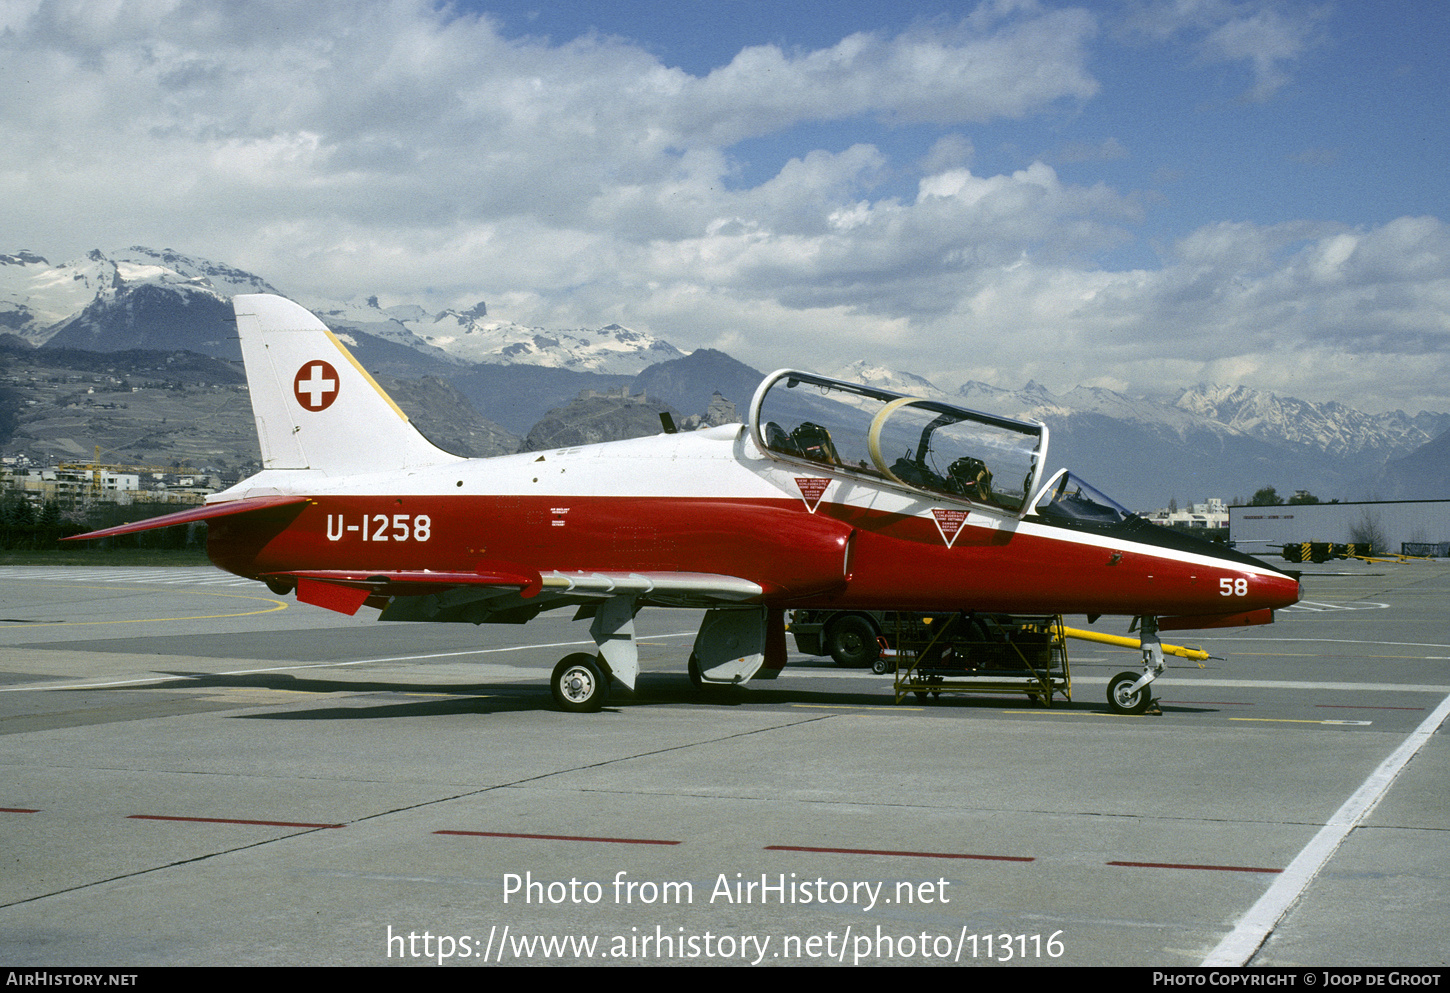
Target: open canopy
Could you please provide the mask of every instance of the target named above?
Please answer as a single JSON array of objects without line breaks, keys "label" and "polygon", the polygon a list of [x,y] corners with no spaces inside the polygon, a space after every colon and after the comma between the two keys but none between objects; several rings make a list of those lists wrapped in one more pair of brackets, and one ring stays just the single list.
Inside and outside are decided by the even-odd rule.
[{"label": "open canopy", "polygon": [[774,458],[828,467],[845,474],[864,476],[905,488],[990,507],[1020,516],[1024,512],[1045,459],[1048,436],[1046,425],[986,414],[946,403],[783,369],[767,377],[752,400],[751,429],[757,445]]}]

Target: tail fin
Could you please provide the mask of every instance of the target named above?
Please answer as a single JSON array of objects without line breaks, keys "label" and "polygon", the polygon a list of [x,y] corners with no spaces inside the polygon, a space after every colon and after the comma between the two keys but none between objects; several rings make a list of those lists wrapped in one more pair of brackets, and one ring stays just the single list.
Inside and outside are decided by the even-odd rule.
[{"label": "tail fin", "polygon": [[264,469],[311,469],[334,475],[396,470],[455,461],[459,458],[436,448],[413,427],[406,416],[318,318],[299,305],[275,295],[238,295],[233,299]]}]

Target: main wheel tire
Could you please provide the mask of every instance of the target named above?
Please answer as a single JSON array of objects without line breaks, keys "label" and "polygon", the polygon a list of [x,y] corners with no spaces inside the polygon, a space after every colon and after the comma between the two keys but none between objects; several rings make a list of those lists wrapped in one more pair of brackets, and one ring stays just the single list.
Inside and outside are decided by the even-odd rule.
[{"label": "main wheel tire", "polygon": [[1143,714],[1151,703],[1151,683],[1142,687],[1135,692],[1129,692],[1130,688],[1140,677],[1137,673],[1127,671],[1115,675],[1110,682],[1107,693],[1108,706],[1112,712],[1122,714]]},{"label": "main wheel tire", "polygon": [[852,614],[840,618],[832,625],[827,634],[827,647],[832,658],[838,666],[856,668],[870,666],[879,656],[880,649],[877,640],[877,632],[871,621],[862,616]]},{"label": "main wheel tire", "polygon": [[564,711],[578,713],[597,712],[606,704],[609,694],[609,679],[604,673],[594,656],[584,653],[574,653],[562,659],[554,669],[551,678],[551,688],[555,701]]}]

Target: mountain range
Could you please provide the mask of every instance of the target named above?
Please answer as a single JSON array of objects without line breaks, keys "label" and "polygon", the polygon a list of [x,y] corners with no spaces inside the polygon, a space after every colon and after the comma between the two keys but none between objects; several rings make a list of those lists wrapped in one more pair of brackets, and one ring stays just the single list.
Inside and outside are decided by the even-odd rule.
[{"label": "mountain range", "polygon": [[[1450,413],[1366,413],[1335,402],[1319,404],[1240,386],[1186,385],[1170,398],[1133,397],[1098,387],[1080,386],[1059,395],[1032,381],[1018,391],[972,381],[949,393],[920,376],[861,361],[841,370],[815,371],[1003,415],[1043,420],[1051,428],[1050,469],[1066,464],[1132,508],[1145,509],[1217,496],[1234,501],[1270,485],[1284,495],[1307,489],[1322,499],[1426,499],[1450,497]],[[413,304],[384,307],[373,297],[361,302],[298,299],[341,337],[369,370],[402,380],[434,377],[449,387],[414,390],[419,398],[463,396],[483,418],[520,437],[584,392],[640,392],[678,412],[703,415],[714,393],[720,393],[744,413],[761,373],[720,352],[704,349],[688,354],[660,338],[613,324],[598,328],[546,329],[489,319],[486,303],[433,313]],[[233,267],[167,250],[136,247],[57,264],[29,251],[0,256],[0,329],[42,349],[192,351],[228,361],[240,358],[229,301],[234,293],[282,293],[263,278]],[[619,431],[650,430],[651,418],[621,418]]]}]

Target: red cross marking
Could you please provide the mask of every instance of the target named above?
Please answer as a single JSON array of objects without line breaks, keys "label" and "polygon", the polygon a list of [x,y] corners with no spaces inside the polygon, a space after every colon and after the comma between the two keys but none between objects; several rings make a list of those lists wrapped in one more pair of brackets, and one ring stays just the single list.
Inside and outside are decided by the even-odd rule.
[{"label": "red cross marking", "polygon": [[337,397],[339,390],[339,378],[333,366],[324,361],[312,361],[304,364],[298,371],[294,379],[294,394],[299,403],[308,411],[319,412],[327,409]]}]

